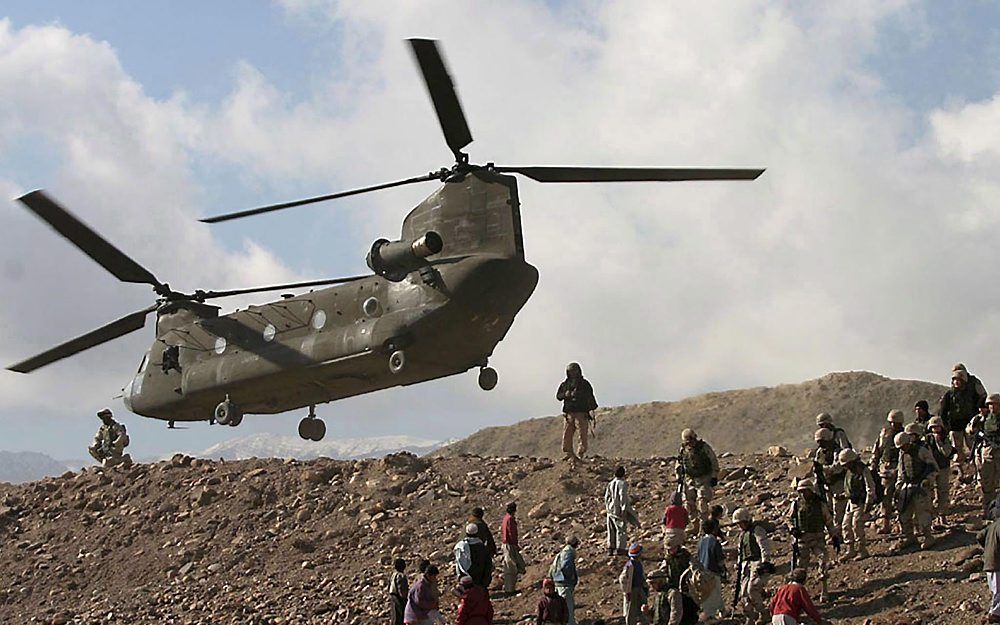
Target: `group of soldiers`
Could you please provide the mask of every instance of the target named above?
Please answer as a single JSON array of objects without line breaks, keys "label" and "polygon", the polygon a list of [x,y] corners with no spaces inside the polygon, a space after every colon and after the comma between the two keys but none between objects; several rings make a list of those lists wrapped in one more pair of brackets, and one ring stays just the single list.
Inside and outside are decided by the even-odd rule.
[{"label": "group of soldiers", "polygon": [[[828,571],[831,566],[829,544],[840,554],[840,561],[869,559],[867,523],[875,519],[877,534],[892,534],[897,522],[901,539],[896,548],[933,548],[935,520],[941,530],[947,527],[952,510],[950,498],[953,476],[966,483],[978,480],[983,517],[989,519],[997,493],[997,455],[1000,451],[1000,394],[988,394],[982,382],[960,363],[953,366],[950,389],[940,398],[937,415],[932,414],[927,400],[916,401],[909,424],[902,410],[891,409],[866,462],[846,433],[827,412],[816,415],[815,446],[808,461],[793,467],[792,500],[787,516],[792,542],[791,584],[813,572],[820,587],[820,604],[829,601]],[[718,592],[727,572],[705,556],[706,538],[720,538],[719,507],[712,504],[720,470],[715,452],[693,430],[683,430],[676,472],[691,531],[698,540],[698,557],[694,558],[683,549],[671,520],[671,506],[665,511],[666,557],[649,582],[682,563],[696,575],[690,575],[686,589],[680,575],[668,574],[665,597],[672,596],[675,614],[686,596],[699,606],[702,619],[722,615]],[[808,600],[792,610],[764,604],[766,581],[777,571],[772,561],[774,553],[769,536],[777,528],[756,518],[752,509],[742,507],[732,512],[732,522],[738,526],[735,602],[750,624],[770,622],[795,625],[801,611],[818,613]],[[608,554],[629,556],[629,563],[640,557],[641,545],[627,546],[627,526],[636,522],[622,467],[605,488]],[[649,615],[635,604],[646,600],[636,585],[634,568],[622,575],[625,624],[648,622]],[[809,598],[802,588],[784,595]],[[698,578],[708,583],[691,583]]]}]

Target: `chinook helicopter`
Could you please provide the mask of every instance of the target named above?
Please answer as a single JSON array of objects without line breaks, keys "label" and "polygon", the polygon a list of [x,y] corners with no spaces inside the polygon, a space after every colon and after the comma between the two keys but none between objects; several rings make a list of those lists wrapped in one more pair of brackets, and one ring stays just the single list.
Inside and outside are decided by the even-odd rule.
[{"label": "chinook helicopter", "polygon": [[[399,239],[377,239],[366,254],[370,275],[232,290],[179,293],[91,229],[41,190],[17,198],[22,204],[122,282],[151,284],[156,297],[153,304],[8,368],[24,374],[145,327],[148,314],[156,313],[155,339],[123,393],[124,405],[137,415],[173,422],[202,421],[237,427],[245,414],[271,414],[309,408],[297,429],[303,439],[318,441],[325,437],[325,423],[315,415],[315,405],[393,387],[415,384],[479,368],[478,385],[488,392],[499,382],[497,372],[488,366],[489,358],[536,287],[539,272],[525,260],[516,173],[542,183],[715,180],[754,180],[764,169],[628,168],[475,165],[462,150],[473,140],[451,79],[435,40],[410,39],[409,44],[432,101],[447,145],[455,157],[455,165],[412,178],[201,219],[211,224],[419,182],[437,181],[443,184],[405,216]],[[219,307],[206,302],[224,297],[315,287],[320,289],[221,315]]]}]

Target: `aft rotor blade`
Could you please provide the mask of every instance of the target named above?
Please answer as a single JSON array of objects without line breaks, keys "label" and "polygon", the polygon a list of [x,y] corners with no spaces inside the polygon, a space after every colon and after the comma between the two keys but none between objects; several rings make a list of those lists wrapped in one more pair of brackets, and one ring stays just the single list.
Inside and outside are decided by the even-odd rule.
[{"label": "aft rotor blade", "polygon": [[473,140],[452,80],[435,40],[419,39],[408,39],[414,56],[419,66],[432,101],[448,146],[457,157],[462,149]]},{"label": "aft rotor blade", "polygon": [[101,344],[143,328],[148,314],[156,310],[156,305],[130,314],[88,333],[73,339],[26,360],[8,367],[8,370],[23,373],[28,373],[52,363]]},{"label": "aft rotor blade", "polygon": [[150,284],[155,287],[163,287],[153,274],[110,243],[52,199],[41,190],[35,190],[17,199],[64,237],[120,280],[126,282]]},{"label": "aft rotor blade", "polygon": [[509,166],[495,168],[497,172],[518,173],[540,182],[620,182],[665,181],[755,180],[766,170],[762,169],[681,168],[633,168],[534,166]]},{"label": "aft rotor blade", "polygon": [[192,298],[201,301],[212,299],[279,290],[331,285],[345,283],[371,277],[371,275],[350,277],[276,285],[221,291],[208,291],[196,292]]},{"label": "aft rotor blade", "polygon": [[200,222],[212,224],[266,213],[294,207],[385,189],[421,182],[440,179],[441,175],[435,172],[420,176],[397,181],[331,194],[266,206],[201,219]]}]

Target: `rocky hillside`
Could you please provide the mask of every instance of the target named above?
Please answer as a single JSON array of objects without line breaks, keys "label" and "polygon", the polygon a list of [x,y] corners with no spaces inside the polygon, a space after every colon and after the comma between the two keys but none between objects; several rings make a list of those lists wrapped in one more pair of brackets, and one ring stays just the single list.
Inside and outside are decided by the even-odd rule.
[{"label": "rocky hillside", "polygon": [[[482,505],[495,529],[506,501],[519,501],[522,538],[528,569],[524,595],[496,599],[497,624],[529,623],[543,574],[567,533],[580,535],[578,605],[581,624],[602,616],[620,624],[620,593],[614,581],[623,561],[605,556],[602,492],[617,462],[597,457],[577,468],[540,458],[471,456],[429,459],[399,453],[380,460],[336,461],[325,459],[306,461],[259,460],[216,462],[181,456],[155,464],[108,470],[90,469],[25,485],[0,486],[0,623],[127,624],[371,625],[382,622],[388,564],[393,556],[427,557],[441,565],[446,586],[454,582],[448,562],[471,506]],[[885,538],[873,542],[874,559],[837,565],[831,575],[833,601],[823,608],[836,623],[886,625],[966,625],[977,622],[989,601],[973,532],[981,527],[970,506],[962,506],[955,527],[939,533],[940,544],[931,552],[898,551]],[[719,499],[728,506],[755,504],[760,516],[776,521],[787,508],[788,472],[795,459],[749,455],[724,457]],[[650,458],[625,461],[643,527],[634,537],[645,542],[649,559],[662,554],[658,518],[673,486],[670,462]],[[779,564],[787,568],[789,539],[781,532]],[[453,623],[455,599],[446,595],[442,607]],[[958,501],[973,497],[964,486]]]},{"label": "rocky hillside", "polygon": [[[590,446],[592,452],[600,455],[642,458],[673,455],[678,451],[680,431],[691,426],[718,451],[741,453],[762,452],[772,445],[782,445],[798,451],[812,444],[815,416],[822,411],[831,413],[839,426],[846,429],[856,446],[873,444],[890,408],[902,408],[910,418],[915,400],[927,399],[935,411],[937,401],[947,389],[939,385],[921,381],[891,379],[869,372],[832,373],[804,383],[709,393],[673,402],[655,402],[597,410],[597,436]],[[485,456],[511,454],[530,456],[552,456],[560,453],[562,427],[561,416],[530,419],[510,426],[486,428],[467,438],[438,450],[437,455],[477,454]]]}]

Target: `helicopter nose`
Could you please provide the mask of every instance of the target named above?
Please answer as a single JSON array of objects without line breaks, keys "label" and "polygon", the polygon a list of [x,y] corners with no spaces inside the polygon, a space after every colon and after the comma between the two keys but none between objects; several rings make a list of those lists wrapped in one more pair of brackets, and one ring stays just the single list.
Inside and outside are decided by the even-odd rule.
[{"label": "helicopter nose", "polygon": [[132,382],[130,381],[122,390],[123,395],[122,396],[123,402],[126,408],[130,411],[132,411],[131,397],[132,389]]}]

